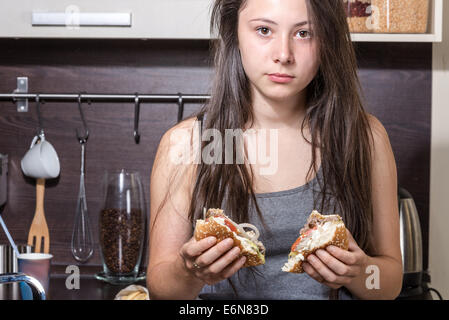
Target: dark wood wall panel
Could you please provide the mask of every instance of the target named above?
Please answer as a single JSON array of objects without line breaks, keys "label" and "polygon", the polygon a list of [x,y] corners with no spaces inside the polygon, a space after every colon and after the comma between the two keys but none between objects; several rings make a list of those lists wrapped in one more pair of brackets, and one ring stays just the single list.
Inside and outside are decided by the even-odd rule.
[{"label": "dark wood wall panel", "polygon": [[379,118],[388,132],[396,160],[398,173],[398,184],[409,191],[414,197],[419,214],[423,236],[424,257],[424,268],[428,267],[429,199],[430,179],[431,123],[432,67],[432,44],[396,43],[385,44],[371,43],[364,43],[357,46],[360,79],[363,87],[366,109]]},{"label": "dark wood wall panel", "polygon": [[[0,58],[0,92],[11,92],[15,88],[17,76],[28,76],[30,92],[145,93],[204,93],[209,91],[211,75],[207,52],[209,43],[193,41],[166,42],[156,41],[82,41],[2,40]],[[83,104],[83,108],[90,132],[86,150],[86,193],[88,200],[88,209],[96,242],[94,255],[86,265],[101,265],[98,242],[98,215],[102,205],[102,179],[105,171],[123,168],[140,171],[144,186],[148,212],[150,174],[154,158],[160,138],[165,131],[176,123],[178,108],[176,104],[141,104],[139,129],[141,134],[140,144],[136,145],[133,137],[134,103],[96,103],[91,105]],[[71,236],[79,187],[80,147],[74,130],[82,125],[76,103],[57,103],[49,102],[41,105],[43,124],[47,138],[57,150],[61,164],[61,174],[58,179],[47,181],[45,197],[45,210],[51,238],[51,250],[55,257],[53,263],[63,265],[74,264],[70,249]],[[17,113],[14,105],[10,102],[0,102],[0,152],[10,154],[9,201],[4,214],[4,219],[18,243],[25,243],[34,212],[35,200],[35,181],[24,177],[20,168],[20,160],[28,148],[36,130],[37,116],[35,104],[30,102],[29,113]],[[200,104],[185,104],[185,117],[199,108]],[[5,243],[6,239],[1,232],[0,241]]]},{"label": "dark wood wall panel", "polygon": [[[0,93],[12,92],[16,85],[16,76],[28,76],[30,92],[147,93],[209,93],[212,71],[208,41],[73,40],[0,40]],[[381,120],[389,133],[398,166],[399,183],[415,196],[422,223],[424,238],[425,267],[427,261],[430,154],[431,74],[431,44],[358,43],[357,48],[360,70],[360,78],[365,92],[367,109]],[[98,236],[98,214],[102,204],[102,191],[101,180],[105,170],[125,168],[139,171],[143,179],[148,209],[150,173],[158,143],[163,133],[177,122],[177,108],[176,104],[142,104],[140,120],[141,144],[135,145],[133,138],[133,104],[83,104],[90,132],[87,148],[86,171],[86,193],[95,241]],[[46,136],[58,152],[61,163],[61,176],[53,181],[48,181],[46,187],[45,210],[50,231],[52,252],[55,256],[53,263],[59,265],[77,264],[69,251],[79,183],[80,147],[76,139],[75,128],[81,125],[76,103],[49,103],[41,106]],[[9,201],[3,216],[17,242],[24,243],[34,214],[35,198],[34,180],[23,177],[20,168],[20,160],[28,148],[37,126],[36,106],[31,102],[29,113],[17,113],[15,105],[10,102],[0,102],[0,152],[10,155]],[[94,255],[86,265],[101,265],[97,240]],[[186,105],[185,117],[199,108],[199,104]],[[0,232],[0,244],[8,241]]]}]

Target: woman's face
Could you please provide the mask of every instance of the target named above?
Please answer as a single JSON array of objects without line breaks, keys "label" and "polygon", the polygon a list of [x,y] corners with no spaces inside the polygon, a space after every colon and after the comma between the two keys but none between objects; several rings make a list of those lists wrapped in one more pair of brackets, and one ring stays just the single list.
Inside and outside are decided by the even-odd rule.
[{"label": "woman's face", "polygon": [[[240,52],[244,69],[253,89],[258,91],[258,93],[272,100],[283,101],[287,99],[297,98],[300,94],[314,78],[319,68],[317,42],[315,38],[311,33],[311,27],[308,22],[309,17],[305,0],[247,0],[246,6],[241,9],[239,16],[238,35]],[[291,75],[290,80],[277,79],[269,75],[277,73]]]}]

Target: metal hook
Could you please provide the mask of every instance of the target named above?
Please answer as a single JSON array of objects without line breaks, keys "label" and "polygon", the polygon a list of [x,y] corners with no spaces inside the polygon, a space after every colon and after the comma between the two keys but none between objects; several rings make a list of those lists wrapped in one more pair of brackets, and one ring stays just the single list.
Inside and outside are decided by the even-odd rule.
[{"label": "metal hook", "polygon": [[40,109],[40,98],[39,94],[36,94],[35,100],[36,102],[36,107],[38,119],[38,131],[37,135],[42,138],[44,137],[44,132],[42,123],[42,119]]},{"label": "metal hook", "polygon": [[140,134],[138,130],[139,125],[140,109],[140,102],[139,98],[138,93],[135,93],[135,103],[134,122],[134,137],[136,144],[139,144],[140,140]]},{"label": "metal hook", "polygon": [[178,123],[183,119],[184,105],[183,100],[182,93],[178,93]]},{"label": "metal hook", "polygon": [[88,138],[89,134],[88,128],[84,117],[84,114],[81,107],[81,92],[78,96],[78,107],[83,125],[84,130],[85,134],[82,137],[78,130],[78,127],[76,130],[77,138],[81,144],[82,144],[86,143]]}]

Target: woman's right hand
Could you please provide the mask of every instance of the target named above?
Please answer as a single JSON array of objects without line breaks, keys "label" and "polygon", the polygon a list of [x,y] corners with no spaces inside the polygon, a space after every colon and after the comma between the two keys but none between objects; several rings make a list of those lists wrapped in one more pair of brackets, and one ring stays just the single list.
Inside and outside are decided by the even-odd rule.
[{"label": "woman's right hand", "polygon": [[233,239],[228,238],[216,244],[216,237],[209,237],[198,241],[193,237],[189,241],[182,246],[180,251],[180,255],[183,260],[185,269],[192,275],[209,285],[212,285],[230,277],[238,271],[245,263],[247,257],[242,257],[238,259],[240,252],[239,247],[235,246]]}]

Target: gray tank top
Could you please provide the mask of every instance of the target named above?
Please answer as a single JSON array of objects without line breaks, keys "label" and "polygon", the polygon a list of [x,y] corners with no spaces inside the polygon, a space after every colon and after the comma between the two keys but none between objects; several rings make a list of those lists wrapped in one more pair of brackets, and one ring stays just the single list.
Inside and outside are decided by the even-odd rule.
[{"label": "gray tank top", "polygon": [[[236,290],[237,295],[227,279],[214,285],[205,285],[199,295],[199,299],[234,299],[303,300],[328,300],[331,292],[330,288],[318,282],[305,273],[301,274],[286,273],[281,270],[282,266],[287,262],[291,246],[299,235],[299,231],[303,226],[314,207],[314,193],[319,191],[318,179],[322,177],[321,166],[314,179],[304,185],[288,190],[276,192],[256,194],[256,199],[266,225],[270,232],[264,228],[253,205],[250,205],[249,222],[255,225],[260,231],[260,239],[266,248],[265,264],[251,268],[242,268],[230,278]],[[342,287],[338,292],[338,299],[346,300],[354,298],[346,288]]]}]

